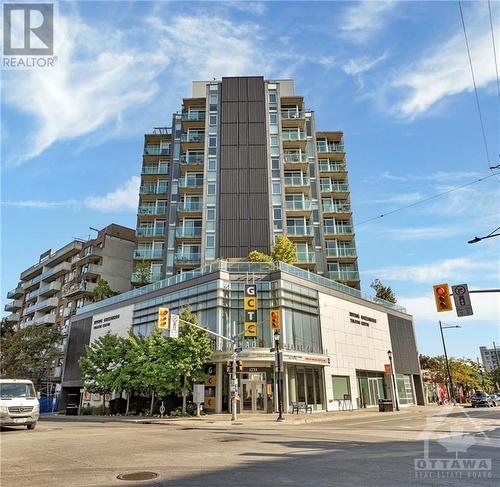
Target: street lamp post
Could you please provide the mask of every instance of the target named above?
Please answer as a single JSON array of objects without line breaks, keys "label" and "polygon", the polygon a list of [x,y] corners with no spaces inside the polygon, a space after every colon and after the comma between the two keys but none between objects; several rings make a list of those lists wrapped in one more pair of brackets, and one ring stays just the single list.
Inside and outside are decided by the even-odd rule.
[{"label": "street lamp post", "polygon": [[397,397],[396,386],[395,374],[394,373],[392,357],[392,351],[388,350],[387,354],[389,359],[391,370],[391,374],[393,389],[393,394],[395,407],[396,411],[399,411],[399,406]]},{"label": "street lamp post", "polygon": [[279,344],[280,340],[280,335],[279,331],[275,331],[274,335],[276,358],[276,375],[278,402],[278,410],[279,414],[277,420],[278,421],[284,421],[283,412],[283,389],[281,369],[282,365],[280,358]]},{"label": "street lamp post", "polygon": [[443,329],[454,328],[458,328],[461,326],[457,325],[447,326],[443,327],[441,321],[439,321],[440,330],[442,341],[447,371],[448,379],[449,384],[448,393],[453,404],[456,404],[455,393],[452,379],[451,370],[449,364],[447,353],[444,336]]}]

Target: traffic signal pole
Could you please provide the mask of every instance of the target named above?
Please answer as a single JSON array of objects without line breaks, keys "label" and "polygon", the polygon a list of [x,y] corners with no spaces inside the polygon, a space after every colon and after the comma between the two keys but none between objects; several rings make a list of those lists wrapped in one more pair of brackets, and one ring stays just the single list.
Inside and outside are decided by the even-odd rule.
[{"label": "traffic signal pole", "polygon": [[443,330],[442,324],[440,320],[439,322],[440,330],[442,341],[444,352],[445,360],[447,371],[449,383],[448,393],[450,396],[451,401],[455,404],[455,398],[454,387],[453,385],[451,372],[448,359]]}]

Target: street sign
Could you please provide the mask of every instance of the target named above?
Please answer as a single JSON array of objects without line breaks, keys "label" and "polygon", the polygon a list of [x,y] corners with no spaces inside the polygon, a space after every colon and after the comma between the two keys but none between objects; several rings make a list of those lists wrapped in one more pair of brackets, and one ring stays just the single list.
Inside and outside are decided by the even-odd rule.
[{"label": "street sign", "polygon": [[452,286],[452,292],[455,304],[456,312],[458,317],[468,316],[473,315],[473,311],[467,284],[461,284]]},{"label": "street sign", "polygon": [[205,392],[205,385],[203,384],[194,384],[193,389],[193,402],[196,404],[200,404],[204,402]]},{"label": "street sign", "polygon": [[171,314],[170,321],[170,337],[173,338],[178,338],[179,334],[179,315],[173,314]]},{"label": "street sign", "polygon": [[235,354],[236,353],[240,353],[242,351],[242,347],[238,347],[234,349]]},{"label": "street sign", "polygon": [[391,364],[384,364],[384,374],[387,376],[391,376],[392,374],[392,368]]}]

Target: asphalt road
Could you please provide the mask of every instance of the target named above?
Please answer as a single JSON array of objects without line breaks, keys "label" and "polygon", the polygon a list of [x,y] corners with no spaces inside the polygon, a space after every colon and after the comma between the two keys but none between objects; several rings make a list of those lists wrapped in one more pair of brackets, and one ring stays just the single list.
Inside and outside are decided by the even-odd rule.
[{"label": "asphalt road", "polygon": [[[383,413],[370,417],[353,415],[322,423],[295,425],[268,423],[236,425],[188,421],[166,424],[136,424],[117,422],[104,423],[63,420],[40,421],[35,431],[18,428],[3,429],[1,436],[1,487],[50,486],[204,486],[308,486],[381,486],[386,487],[419,486],[487,486],[500,485],[500,409],[450,409],[449,414],[443,409],[421,408],[417,411],[400,414]],[[117,480],[118,474],[151,470],[159,475],[156,480],[141,482]]]}]

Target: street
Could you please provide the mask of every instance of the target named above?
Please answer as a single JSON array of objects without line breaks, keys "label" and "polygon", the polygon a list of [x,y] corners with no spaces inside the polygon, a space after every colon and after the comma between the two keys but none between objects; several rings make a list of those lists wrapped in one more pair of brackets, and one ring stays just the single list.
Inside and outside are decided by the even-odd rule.
[{"label": "street", "polygon": [[[23,428],[6,428],[1,433],[2,459],[1,483],[3,487],[26,486],[106,486],[129,485],[196,486],[296,486],[331,486],[342,485],[399,487],[404,485],[485,486],[498,485],[499,472],[500,417],[498,408],[476,409],[426,407],[407,410],[399,413],[343,414],[326,422],[299,424],[275,423],[270,416],[267,421],[245,422],[233,425],[214,416],[201,421],[190,419],[153,424],[89,421],[55,418],[42,419],[33,432]],[[140,482],[118,480],[117,475],[141,471],[155,472],[158,476],[155,480]],[[469,459],[467,467],[448,464],[451,459]],[[426,440],[430,462],[423,463]],[[470,464],[470,458],[482,463]]]}]

